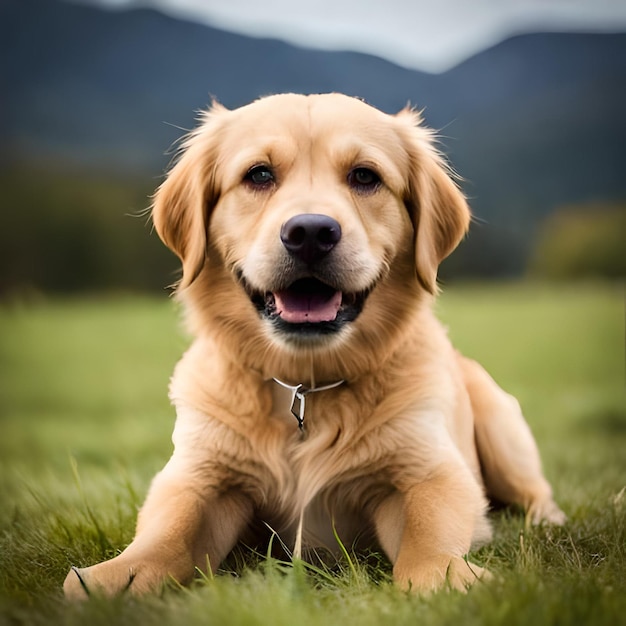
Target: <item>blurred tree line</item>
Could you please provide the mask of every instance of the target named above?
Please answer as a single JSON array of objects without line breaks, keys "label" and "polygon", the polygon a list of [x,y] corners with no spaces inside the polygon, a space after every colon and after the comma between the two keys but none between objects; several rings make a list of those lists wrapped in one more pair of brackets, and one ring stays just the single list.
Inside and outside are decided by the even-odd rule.
[{"label": "blurred tree line", "polygon": [[[106,290],[162,290],[177,280],[179,261],[166,249],[152,229],[147,210],[150,204],[150,196],[161,181],[147,177],[138,183],[136,178],[120,179],[119,175],[70,174],[60,169],[14,167],[0,172],[3,206],[0,215],[0,295],[46,292],[67,293]],[[626,278],[626,203],[622,205],[595,205],[563,207],[554,212],[538,225],[536,235],[499,231],[482,224],[475,224],[468,239],[442,267],[442,277],[446,280],[462,277],[483,278],[520,275],[520,268],[534,278],[569,279],[587,277]],[[526,265],[515,265],[522,256]]]},{"label": "blurred tree line", "polygon": [[588,277],[604,277],[614,279],[626,277],[626,203],[622,205],[592,204],[560,208],[545,219],[539,231],[529,263],[529,275],[534,276],[561,279]]},{"label": "blurred tree line", "polygon": [[39,292],[67,293],[103,290],[160,290],[176,280],[177,260],[162,244],[152,228],[147,209],[150,204],[150,197],[159,182],[129,180],[86,173],[76,174],[61,173],[49,168],[13,168],[0,173],[3,206],[0,218],[0,294]]}]

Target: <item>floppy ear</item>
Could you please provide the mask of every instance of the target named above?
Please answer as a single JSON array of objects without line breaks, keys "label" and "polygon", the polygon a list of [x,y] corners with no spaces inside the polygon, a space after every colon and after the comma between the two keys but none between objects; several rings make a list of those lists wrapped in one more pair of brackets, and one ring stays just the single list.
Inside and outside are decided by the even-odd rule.
[{"label": "floppy ear", "polygon": [[209,111],[202,115],[202,123],[184,139],[181,145],[179,158],[155,194],[152,207],[152,219],[157,232],[163,241],[182,261],[183,274],[178,289],[188,287],[197,277],[204,266],[207,245],[206,238],[209,214],[217,202],[219,195],[215,179],[215,166],[217,154],[220,115],[227,110],[215,102]]},{"label": "floppy ear", "polygon": [[420,125],[422,120],[418,113],[406,108],[398,114],[397,118],[405,124],[405,143],[409,157],[409,178],[405,201],[410,212],[415,232],[415,258],[417,275],[420,282],[426,290],[433,294],[437,292],[437,272],[439,264],[454,250],[468,230],[471,217],[470,211],[465,199],[452,177],[453,173],[441,155],[434,146],[432,132]]}]

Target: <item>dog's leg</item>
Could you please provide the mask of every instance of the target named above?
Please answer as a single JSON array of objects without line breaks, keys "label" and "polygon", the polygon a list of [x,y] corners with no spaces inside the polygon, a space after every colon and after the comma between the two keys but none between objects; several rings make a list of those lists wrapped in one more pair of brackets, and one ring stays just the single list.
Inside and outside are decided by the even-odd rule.
[{"label": "dog's leg", "polygon": [[197,568],[206,571],[209,564],[214,572],[236,542],[252,516],[252,504],[239,493],[219,491],[217,487],[206,487],[212,478],[200,474],[201,468],[184,466],[173,457],[161,473],[156,476],[139,516],[134,540],[118,557],[84,569],[72,568],[66,578],[64,588],[66,596],[73,599],[84,598],[91,594],[113,596],[125,591],[140,593],[157,590],[171,578],[182,584],[189,582]]},{"label": "dog's leg", "polygon": [[465,556],[469,550],[473,539],[478,534],[485,534],[487,524],[484,518],[486,503],[480,487],[467,469],[460,463],[456,465],[448,464],[445,471],[412,487],[403,493],[398,492],[386,499],[375,512],[374,521],[380,544],[392,562],[394,579],[402,588],[424,593],[447,587],[463,591],[479,579],[490,576],[486,570],[466,560]]},{"label": "dog's leg", "polygon": [[566,517],[553,500],[551,487],[543,475],[538,449],[516,399],[502,390],[479,364],[459,355],[459,361],[470,398],[475,422],[476,442],[488,494],[501,502],[518,504],[524,507],[533,523],[547,522],[555,524],[564,524]]}]

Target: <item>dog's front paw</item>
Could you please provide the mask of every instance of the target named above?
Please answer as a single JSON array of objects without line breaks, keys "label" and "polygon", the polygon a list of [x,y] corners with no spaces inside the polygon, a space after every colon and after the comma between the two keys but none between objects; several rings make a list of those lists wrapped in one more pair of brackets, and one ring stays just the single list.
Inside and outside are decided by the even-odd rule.
[{"label": "dog's front paw", "polygon": [[444,585],[452,589],[464,592],[479,580],[485,581],[493,578],[493,576],[488,570],[462,558],[455,557],[451,560],[446,573],[446,581]]},{"label": "dog's front paw", "polygon": [[117,558],[86,568],[72,567],[65,580],[63,587],[66,598],[73,600],[84,600],[92,596],[112,597],[127,592],[134,594],[140,594],[157,591],[161,588],[170,577],[166,569],[146,563],[133,564]]},{"label": "dog's front paw", "polygon": [[537,525],[545,523],[554,525],[561,526],[567,521],[567,515],[561,510],[553,499],[550,497],[535,501],[528,507],[527,514],[528,518],[532,524]]},{"label": "dog's front paw", "polygon": [[493,577],[489,571],[462,558],[443,555],[421,563],[410,571],[404,570],[398,567],[394,568],[394,578],[401,588],[415,592],[425,594],[445,589],[465,592],[475,583],[479,580],[487,580]]},{"label": "dog's front paw", "polygon": [[130,589],[136,579],[136,574],[131,568],[125,569],[105,567],[109,563],[103,563],[95,566],[84,568],[72,567],[69,572],[64,582],[63,588],[66,598],[73,600],[84,600],[93,595],[109,597],[118,595]]}]

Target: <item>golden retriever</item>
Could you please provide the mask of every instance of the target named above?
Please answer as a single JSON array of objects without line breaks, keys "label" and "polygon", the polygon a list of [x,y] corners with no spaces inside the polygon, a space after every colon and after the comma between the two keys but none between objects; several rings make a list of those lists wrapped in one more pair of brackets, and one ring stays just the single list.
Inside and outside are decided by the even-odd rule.
[{"label": "golden retriever", "polygon": [[172,458],[154,480],[139,516],[134,540],[119,556],[88,568],[71,568],[64,585],[68,597],[156,590],[171,577],[183,584],[193,579],[196,568],[215,570],[238,542],[266,523],[297,555],[314,546],[337,547],[334,530],[347,546],[357,539],[380,546],[393,565],[393,578],[403,588],[424,592],[446,587],[463,590],[487,572],[465,558],[472,545],[490,539],[486,497],[522,505],[533,522],[563,523],[564,518],[542,473],[537,448],[515,399],[503,392],[479,365],[456,352],[432,311],[439,263],[454,249],[468,229],[471,213],[418,113],[409,109],[389,116],[357,99],[338,94],[308,95],[285,94],[267,97],[233,111],[214,104],[182,145],[180,157],[155,195],[152,220],[161,239],[181,258],[183,273],[177,290],[195,340],[175,369],[169,393],[177,411]]}]

